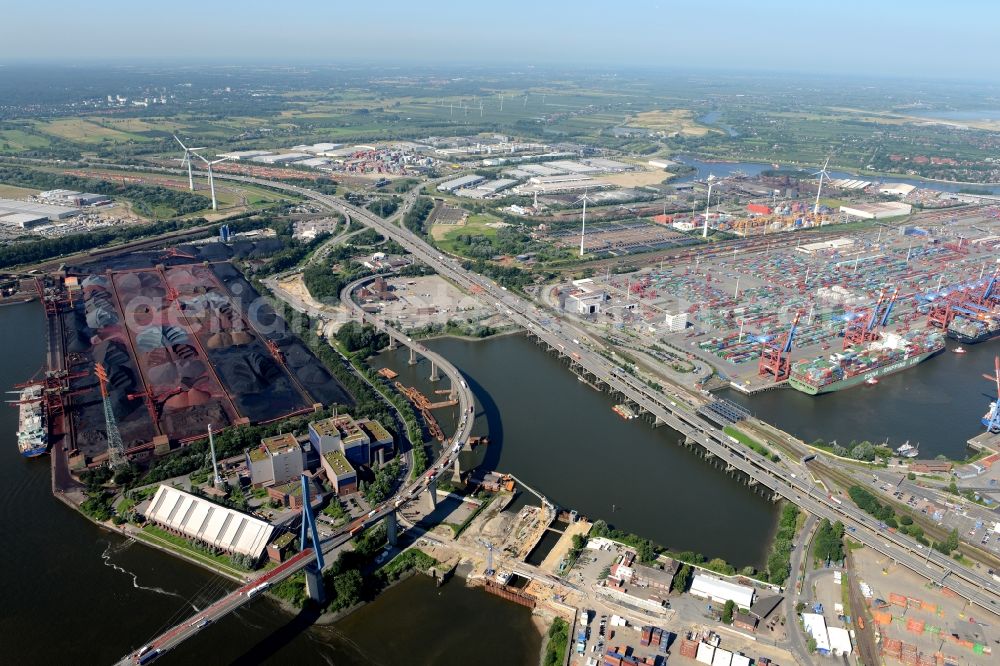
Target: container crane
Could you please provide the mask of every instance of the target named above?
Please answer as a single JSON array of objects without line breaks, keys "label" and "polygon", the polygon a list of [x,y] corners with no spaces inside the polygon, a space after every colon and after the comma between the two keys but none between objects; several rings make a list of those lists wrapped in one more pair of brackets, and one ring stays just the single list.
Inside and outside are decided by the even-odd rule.
[{"label": "container crane", "polygon": [[1000,433],[1000,356],[995,356],[995,374],[991,376],[984,373],[983,377],[995,383],[996,387],[996,400],[990,404],[988,412],[982,417],[981,421],[989,433]]},{"label": "container crane", "polygon": [[787,333],[781,343],[765,341],[763,345],[758,370],[759,375],[763,377],[773,376],[775,383],[787,380],[790,375],[791,362],[788,356],[791,350],[794,337],[802,312],[797,312]]},{"label": "container crane", "polygon": [[845,329],[843,346],[844,350],[854,345],[860,345],[878,340],[881,336],[880,330],[888,323],[889,316],[898,296],[898,289],[894,291],[891,297],[887,300],[884,288],[880,293],[877,301],[873,308],[867,313],[867,317],[857,316],[847,322]]}]

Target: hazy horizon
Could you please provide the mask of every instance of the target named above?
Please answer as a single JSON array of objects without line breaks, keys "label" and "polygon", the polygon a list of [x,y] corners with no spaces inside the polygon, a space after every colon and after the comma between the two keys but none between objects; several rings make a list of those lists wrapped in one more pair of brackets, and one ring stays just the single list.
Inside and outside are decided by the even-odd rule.
[{"label": "hazy horizon", "polygon": [[1000,16],[1000,5],[980,0],[958,0],[945,4],[923,0],[872,3],[845,0],[832,7],[777,0],[754,3],[720,0],[709,5],[693,1],[536,3],[514,0],[501,6],[454,2],[410,3],[388,0],[375,5],[334,5],[310,0],[282,8],[256,0],[229,7],[181,0],[159,7],[112,0],[96,5],[81,5],[60,0],[6,8],[6,36],[0,43],[0,62],[8,64],[98,65],[277,64],[413,66],[584,67],[756,73],[791,73],[848,76],[995,81],[999,50],[991,33]]}]

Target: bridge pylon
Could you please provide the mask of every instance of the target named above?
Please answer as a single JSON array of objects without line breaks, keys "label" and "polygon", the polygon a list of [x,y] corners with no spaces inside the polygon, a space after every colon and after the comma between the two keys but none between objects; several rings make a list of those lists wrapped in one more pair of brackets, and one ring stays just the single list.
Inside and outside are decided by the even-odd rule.
[{"label": "bridge pylon", "polygon": [[324,567],[324,562],[320,539],[311,505],[311,501],[309,489],[309,476],[301,474],[303,509],[300,536],[300,551],[307,548],[307,536],[311,537],[311,546],[315,554],[315,560],[305,567],[306,589],[310,599],[320,605],[325,603],[325,592],[322,577],[322,571]]}]

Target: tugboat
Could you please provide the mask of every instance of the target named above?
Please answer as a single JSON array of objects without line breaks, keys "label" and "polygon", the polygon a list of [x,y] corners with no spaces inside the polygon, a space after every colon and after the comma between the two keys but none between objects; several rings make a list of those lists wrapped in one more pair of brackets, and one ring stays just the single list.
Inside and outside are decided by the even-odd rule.
[{"label": "tugboat", "polygon": [[876,385],[880,382],[877,378],[873,377],[870,377],[865,380],[865,384],[872,385]]},{"label": "tugboat", "polygon": [[963,347],[959,346],[952,350],[953,352],[958,354],[962,354],[966,353],[966,351]]}]

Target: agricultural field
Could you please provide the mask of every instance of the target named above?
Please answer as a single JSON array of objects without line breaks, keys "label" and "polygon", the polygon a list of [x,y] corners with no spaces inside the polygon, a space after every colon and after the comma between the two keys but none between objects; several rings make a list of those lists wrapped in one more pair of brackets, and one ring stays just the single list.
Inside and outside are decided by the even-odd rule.
[{"label": "agricultural field", "polygon": [[37,194],[40,190],[15,186],[4,184],[0,184],[0,198],[23,199],[31,196]]},{"label": "agricultural field", "polygon": [[710,132],[719,132],[714,129],[700,124],[695,121],[693,112],[687,109],[672,109],[641,112],[628,119],[627,126],[642,128],[664,133],[698,137],[704,136]]},{"label": "agricultural field", "polygon": [[101,125],[84,118],[66,118],[39,122],[36,126],[40,132],[78,143],[95,144],[107,141],[121,142],[134,141],[147,141],[146,137],[122,131]]},{"label": "agricultural field", "polygon": [[0,153],[15,153],[48,147],[51,141],[46,137],[30,133],[22,129],[8,129],[6,130],[0,130]]}]

